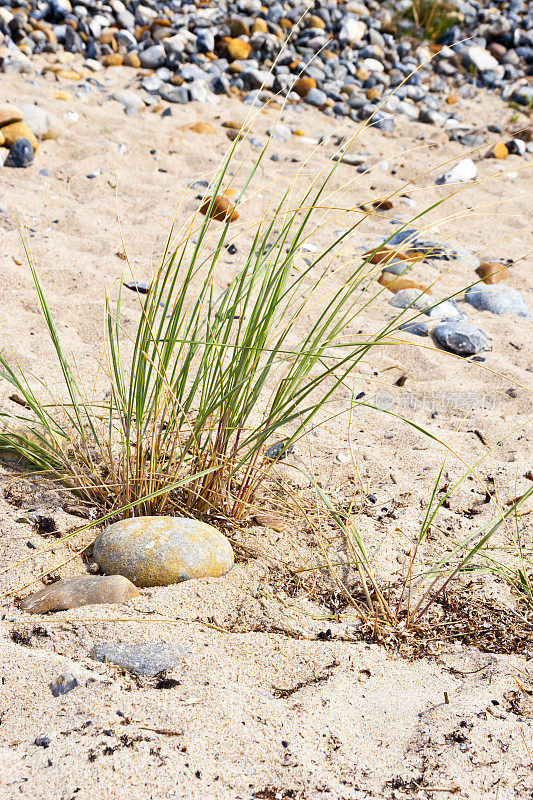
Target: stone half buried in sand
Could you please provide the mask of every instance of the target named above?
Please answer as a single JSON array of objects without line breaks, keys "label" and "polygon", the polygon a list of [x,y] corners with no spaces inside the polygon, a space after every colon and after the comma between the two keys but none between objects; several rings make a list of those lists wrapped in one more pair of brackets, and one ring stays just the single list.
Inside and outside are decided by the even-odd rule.
[{"label": "stone half buried in sand", "polygon": [[91,652],[91,657],[95,660],[116,665],[139,676],[148,677],[154,677],[165,671],[178,666],[191,652],[188,647],[160,642],[136,643],[117,643],[101,641],[96,641]]},{"label": "stone half buried in sand", "polygon": [[478,310],[488,311],[494,314],[512,314],[529,319],[533,315],[519,292],[509,287],[500,287],[489,285],[477,285],[469,288],[465,294],[465,300]]},{"label": "stone half buried in sand", "polygon": [[230,570],[234,563],[234,555],[229,540],[213,526],[193,519],[166,516],[156,517],[144,517],[122,520],[109,526],[97,539],[94,546],[93,557],[104,573],[123,575],[139,587],[158,586],[181,582],[189,579],[221,576]]},{"label": "stone half buried in sand", "polygon": [[445,320],[437,325],[433,332],[436,340],[444,348],[460,356],[470,356],[480,352],[490,350],[490,342],[484,331],[464,320],[455,318]]},{"label": "stone half buried in sand", "polygon": [[131,582],[121,575],[115,574],[108,576],[96,576],[86,575],[60,580],[42,589],[21,602],[20,608],[30,613],[38,614],[75,608],[87,605],[100,604],[121,604],[139,595],[138,589]]}]

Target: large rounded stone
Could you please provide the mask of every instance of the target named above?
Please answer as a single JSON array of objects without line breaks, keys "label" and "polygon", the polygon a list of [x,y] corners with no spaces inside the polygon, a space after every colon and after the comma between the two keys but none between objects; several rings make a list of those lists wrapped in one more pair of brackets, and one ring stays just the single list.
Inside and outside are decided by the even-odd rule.
[{"label": "large rounded stone", "polygon": [[215,577],[222,575],[231,569],[234,563],[233,550],[227,538],[214,527],[193,519],[163,516],[159,517],[144,517],[122,520],[109,526],[95,541],[93,556],[104,573],[124,575],[139,587],[166,585],[194,578]]}]

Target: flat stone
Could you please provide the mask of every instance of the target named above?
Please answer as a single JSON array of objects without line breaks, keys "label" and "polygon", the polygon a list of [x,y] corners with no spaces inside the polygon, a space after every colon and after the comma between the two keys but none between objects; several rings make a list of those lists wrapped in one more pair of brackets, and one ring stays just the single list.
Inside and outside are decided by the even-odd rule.
[{"label": "flat stone", "polygon": [[490,343],[486,334],[479,328],[462,319],[447,319],[437,325],[434,331],[435,338],[439,344],[448,350],[456,354],[463,356],[468,356],[476,354],[483,351],[490,350]]},{"label": "flat stone", "polygon": [[0,127],[9,124],[22,121],[23,117],[22,111],[17,107],[8,103],[2,103],[0,106]]},{"label": "flat stone", "polygon": [[401,325],[400,330],[419,336],[423,337],[427,337],[429,333],[429,329],[426,323],[413,322],[409,322]]},{"label": "flat stone", "polygon": [[483,310],[488,311],[494,314],[511,314],[529,319],[533,315],[519,292],[509,287],[499,287],[488,285],[481,286],[477,285],[469,288],[465,294],[465,300],[478,310]]},{"label": "flat stone", "polygon": [[113,574],[109,576],[98,576],[86,575],[60,580],[40,590],[24,600],[19,604],[21,609],[34,614],[42,614],[52,611],[66,610],[92,604],[115,604],[124,603],[139,594],[138,590],[131,582],[121,575]]},{"label": "flat stone", "polygon": [[149,586],[166,585],[190,579],[221,576],[231,569],[234,563],[233,551],[228,539],[213,526],[193,519],[165,516],[157,517],[153,516],[122,520],[109,526],[96,540],[93,553],[94,560],[105,573],[125,576],[138,586]]},{"label": "flat stone", "polygon": [[399,290],[389,302],[392,306],[404,309],[411,308],[422,311],[431,318],[439,318],[461,316],[461,313],[453,299],[443,301],[435,305],[435,300],[431,298],[425,293],[415,288],[408,288]]},{"label": "flat stone", "polygon": [[74,675],[67,673],[61,673],[55,680],[50,683],[50,688],[53,696],[58,697],[67,694],[79,685],[78,681]]},{"label": "flat stone", "polygon": [[127,115],[137,115],[143,106],[141,99],[135,93],[124,91],[117,91],[113,93],[113,99],[122,104]]},{"label": "flat stone", "polygon": [[36,136],[43,137],[50,125],[49,115],[45,110],[34,104],[19,104],[19,108],[23,115],[23,121],[32,131]]},{"label": "flat stone", "polygon": [[110,642],[98,641],[94,645],[91,651],[91,657],[99,662],[109,663],[119,666],[137,675],[145,677],[153,677],[180,664],[191,652],[187,647],[158,642],[144,643],[124,643],[118,644]]}]

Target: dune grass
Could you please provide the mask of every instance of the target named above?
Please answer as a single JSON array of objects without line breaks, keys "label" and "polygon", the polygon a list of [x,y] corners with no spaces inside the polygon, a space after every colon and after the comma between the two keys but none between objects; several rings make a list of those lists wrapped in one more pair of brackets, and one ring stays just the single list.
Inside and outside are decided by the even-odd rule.
[{"label": "dune grass", "polygon": [[[389,245],[392,235],[364,257],[342,256],[354,231],[379,210],[365,211],[345,203],[353,181],[339,186],[338,167],[358,136],[343,140],[330,164],[306,181],[301,181],[303,167],[287,181],[285,189],[264,185],[260,170],[270,145],[269,140],[250,167],[240,160],[241,137],[233,143],[208,191],[207,215],[197,212],[180,226],[173,226],[147,296],[139,296],[139,323],[132,339],[121,320],[122,294],[105,300],[105,343],[102,363],[109,385],[108,398],[97,402],[88,397],[62,344],[35,265],[26,251],[46,329],[54,347],[64,384],[50,394],[30,377],[14,347],[0,353],[0,375],[19,399],[19,413],[1,411],[0,454],[17,456],[19,467],[55,481],[97,509],[98,518],[79,530],[127,515],[180,514],[238,525],[261,506],[261,495],[273,472],[317,418],[327,416],[340,391],[377,348],[395,348],[399,326],[422,315],[410,307],[371,334],[356,334],[357,323],[373,303],[382,302],[384,287],[376,292],[373,280],[387,264],[372,264],[378,250]],[[380,625],[415,625],[446,586],[476,558],[495,532],[515,512],[525,496],[495,520],[443,554],[420,575],[416,555],[441,504],[430,498],[411,566],[394,601],[386,594],[356,528],[340,514],[327,494],[317,486],[319,499],[347,540],[364,599],[349,598],[365,619]],[[235,201],[244,227],[211,218],[215,199],[234,184],[241,185]],[[244,239],[244,256],[224,287],[217,271],[226,245]],[[316,233],[341,221],[348,221],[347,229],[332,235],[328,246],[303,261],[304,248]],[[246,219],[246,199],[265,189],[272,195],[261,219]],[[446,195],[394,230],[394,234],[411,226],[424,230],[424,217],[445,205]],[[425,256],[424,252],[405,264],[404,273]],[[443,300],[428,296],[429,307]],[[392,195],[411,188],[415,180]],[[412,592],[415,578],[420,591]]]}]

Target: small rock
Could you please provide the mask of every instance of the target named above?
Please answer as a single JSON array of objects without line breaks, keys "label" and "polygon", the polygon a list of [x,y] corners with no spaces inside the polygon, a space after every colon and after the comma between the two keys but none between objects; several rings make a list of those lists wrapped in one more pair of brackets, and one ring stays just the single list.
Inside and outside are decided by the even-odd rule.
[{"label": "small rock", "polygon": [[246,60],[250,54],[252,48],[250,43],[240,38],[232,38],[227,45],[227,51],[228,57],[231,61]]},{"label": "small rock", "polygon": [[267,130],[267,135],[271,137],[274,141],[283,143],[288,141],[291,139],[292,135],[291,129],[286,125],[279,123],[272,127]]},{"label": "small rock", "polygon": [[495,314],[511,314],[530,319],[532,315],[521,294],[514,289],[507,287],[481,286],[471,286],[465,294],[465,300],[478,310],[485,310]]},{"label": "small rock", "polygon": [[74,675],[67,673],[62,673],[55,680],[50,683],[50,688],[54,697],[58,697],[67,694],[79,685],[78,681]]},{"label": "small rock", "polygon": [[316,80],[308,76],[304,76],[297,80],[294,86],[294,90],[301,98],[305,98],[311,89],[316,88]]},{"label": "small rock", "polygon": [[30,613],[42,614],[47,612],[65,610],[93,604],[113,604],[124,603],[139,594],[138,590],[129,580],[118,574],[113,574],[109,576],[96,576],[86,575],[60,580],[40,590],[20,603],[20,608]]},{"label": "small rock", "polygon": [[469,356],[486,350],[490,350],[490,343],[485,333],[480,329],[462,319],[447,319],[437,325],[434,331],[434,335],[438,343],[449,351],[462,356]]},{"label": "small rock", "polygon": [[129,67],[137,69],[141,67],[141,62],[138,54],[132,51],[125,54],[123,61],[123,65]]},{"label": "small rock", "polygon": [[34,743],[35,745],[40,747],[47,748],[50,746],[52,740],[51,739],[48,735],[40,735],[34,739]]},{"label": "small rock", "polygon": [[285,458],[294,451],[294,445],[287,446],[286,442],[282,441],[269,446],[266,451],[266,456],[270,461],[281,460]]},{"label": "small rock", "polygon": [[91,657],[97,661],[114,664],[141,677],[154,677],[166,670],[173,669],[192,653],[188,647],[159,642],[143,643],[117,643],[98,641],[94,645],[91,651]]},{"label": "small rock", "polygon": [[15,106],[8,103],[2,103],[0,106],[0,127],[13,123],[23,121],[23,114],[21,110]]},{"label": "small rock", "polygon": [[483,262],[477,267],[475,271],[479,277],[483,280],[485,284],[494,284],[499,282],[508,278],[510,273],[506,265],[499,262]]},{"label": "small rock", "polygon": [[36,137],[30,127],[23,122],[16,122],[2,127],[1,131],[4,137],[4,146],[11,148],[19,139],[23,138],[29,141],[35,153],[38,148],[38,142]]},{"label": "small rock", "polygon": [[417,336],[426,337],[429,335],[429,329],[426,323],[410,322],[401,325],[399,329],[405,331]]},{"label": "small rock", "polygon": [[489,155],[497,159],[505,159],[509,155],[509,151],[506,145],[502,142],[498,142],[491,150],[488,155]]},{"label": "small rock", "polygon": [[194,123],[187,126],[187,129],[198,134],[203,134],[214,135],[216,132],[214,126],[206,122],[201,121]]},{"label": "small rock", "polygon": [[466,48],[464,52],[463,59],[467,65],[471,65],[481,72],[488,71],[494,71],[502,70],[497,60],[484,48],[477,45],[473,45]]},{"label": "small rock", "polygon": [[124,575],[138,586],[160,586],[196,578],[221,576],[232,568],[234,561],[232,548],[227,538],[211,525],[192,519],[163,516],[159,517],[142,517],[122,520],[109,526],[97,537],[94,547],[93,556],[103,572],[114,575]]},{"label": "small rock", "polygon": [[8,155],[3,165],[7,167],[22,168],[31,166],[33,163],[34,152],[31,143],[25,138],[19,138],[11,147]]},{"label": "small rock", "polygon": [[471,181],[476,179],[477,175],[477,169],[473,160],[468,158],[460,161],[449,171],[437,179],[436,183],[440,185],[445,184],[451,184]]},{"label": "small rock", "polygon": [[378,283],[387,288],[394,293],[396,293],[404,289],[415,289],[429,295],[433,294],[430,288],[424,285],[387,271],[383,271],[378,279]]},{"label": "small rock", "polygon": [[140,98],[132,92],[122,91],[117,91],[112,94],[113,99],[122,104],[127,115],[138,115],[143,105],[143,104]]},{"label": "small rock", "polygon": [[229,223],[238,219],[239,215],[235,208],[228,198],[223,195],[217,195],[209,212],[209,208],[211,203],[212,197],[210,197],[205,200],[200,208],[200,212],[205,215],[209,214],[212,219]]}]

